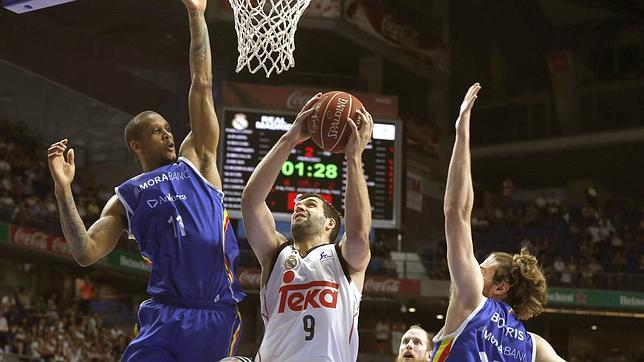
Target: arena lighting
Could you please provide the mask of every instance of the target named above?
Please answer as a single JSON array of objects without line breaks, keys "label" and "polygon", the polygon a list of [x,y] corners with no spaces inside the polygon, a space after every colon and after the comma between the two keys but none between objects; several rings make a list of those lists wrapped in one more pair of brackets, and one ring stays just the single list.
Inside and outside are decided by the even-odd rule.
[{"label": "arena lighting", "polygon": [[444,319],[444,315],[441,314],[437,314],[436,317],[436,319],[440,320]]},{"label": "arena lighting", "polygon": [[416,308],[414,307],[409,307],[408,311],[410,312],[408,313],[414,313],[416,312]]},{"label": "arena lighting", "polygon": [[550,308],[545,308],[543,312],[550,313],[578,315],[600,316],[609,317],[613,317],[636,318],[640,318],[644,319],[644,313],[625,312],[609,311],[586,310],[574,309]]},{"label": "arena lighting", "polygon": [[591,328],[591,330],[596,330],[599,328],[595,325],[592,325]]}]

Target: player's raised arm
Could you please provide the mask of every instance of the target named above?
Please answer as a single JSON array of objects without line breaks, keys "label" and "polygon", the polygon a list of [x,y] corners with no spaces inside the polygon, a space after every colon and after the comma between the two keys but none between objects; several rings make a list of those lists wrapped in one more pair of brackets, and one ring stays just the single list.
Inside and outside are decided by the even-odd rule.
[{"label": "player's raised arm", "polygon": [[265,201],[271,190],[282,166],[295,146],[310,137],[306,128],[306,120],[313,111],[312,104],[320,97],[319,93],[314,97],[310,99],[296,118],[292,126],[263,158],[252,174],[242,194],[241,209],[248,240],[263,269],[270,268],[274,252],[279,245],[286,240],[276,232],[274,219]]},{"label": "player's raised arm", "polygon": [[473,308],[482,300],[483,280],[479,265],[474,255],[471,228],[471,215],[474,199],[471,173],[470,150],[470,114],[478,92],[482,88],[476,83],[469,88],[460,108],[460,113],[456,123],[456,133],[452,156],[449,167],[444,203],[445,227],[447,246],[447,259],[453,288],[452,303],[457,303],[465,309]]},{"label": "player's raised arm", "polygon": [[188,12],[191,38],[189,57],[190,64],[191,84],[189,92],[188,101],[191,131],[184,141],[180,150],[180,154],[189,159],[198,166],[206,178],[218,187],[222,187],[220,178],[217,172],[210,173],[208,168],[216,170],[216,154],[220,131],[219,124],[215,109],[212,91],[213,83],[211,51],[207,25],[204,13],[207,5],[207,0],[182,0]]},{"label": "player's raised arm", "polygon": [[82,266],[88,266],[99,260],[111,251],[116,246],[120,236],[125,229],[125,210],[115,195],[110,199],[103,210],[100,218],[87,230],[77,210],[73,197],[71,186],[75,173],[74,149],[67,150],[67,160],[64,155],[68,141],[65,139],[51,145],[48,151],[48,162],[50,171],[55,184],[55,195],[57,200],[63,232],[73,256],[77,263]]},{"label": "player's raised arm", "polygon": [[355,121],[349,119],[348,124],[352,133],[345,149],[348,170],[345,205],[345,235],[340,244],[343,256],[349,267],[349,272],[356,286],[361,290],[364,282],[364,274],[370,259],[369,234],[371,227],[371,206],[366,182],[362,165],[362,153],[371,139],[373,127],[373,121],[371,115],[363,109],[358,109],[357,114],[362,126],[358,131]]}]

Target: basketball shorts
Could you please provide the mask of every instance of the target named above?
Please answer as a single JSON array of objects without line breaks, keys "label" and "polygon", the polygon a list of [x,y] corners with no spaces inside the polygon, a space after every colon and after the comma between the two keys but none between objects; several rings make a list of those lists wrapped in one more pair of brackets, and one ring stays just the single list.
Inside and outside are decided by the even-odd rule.
[{"label": "basketball shorts", "polygon": [[121,361],[133,362],[138,361],[153,361],[157,362],[172,361],[217,361],[225,357],[234,355],[241,329],[241,318],[236,305],[230,304],[180,300],[167,297],[153,297],[140,305],[135,333],[138,333],[124,351]]}]

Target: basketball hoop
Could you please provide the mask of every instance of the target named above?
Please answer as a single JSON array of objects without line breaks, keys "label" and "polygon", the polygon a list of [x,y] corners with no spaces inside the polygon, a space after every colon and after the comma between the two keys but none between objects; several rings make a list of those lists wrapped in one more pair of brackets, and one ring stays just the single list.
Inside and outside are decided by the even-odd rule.
[{"label": "basketball hoop", "polygon": [[245,66],[250,73],[254,73],[263,68],[267,78],[274,72],[278,74],[295,66],[295,60],[293,54],[295,48],[294,39],[298,21],[311,0],[229,0],[235,19],[235,28],[237,33],[239,57],[236,72],[240,72]]}]

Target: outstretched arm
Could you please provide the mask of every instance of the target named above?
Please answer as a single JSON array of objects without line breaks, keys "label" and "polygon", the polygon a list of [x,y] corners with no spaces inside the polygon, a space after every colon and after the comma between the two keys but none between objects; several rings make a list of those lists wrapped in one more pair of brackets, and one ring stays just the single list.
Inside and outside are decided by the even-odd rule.
[{"label": "outstretched arm", "polygon": [[55,183],[55,193],[58,205],[63,233],[74,258],[79,265],[86,266],[93,264],[114,249],[118,242],[120,236],[125,228],[125,210],[115,195],[110,199],[104,209],[99,219],[87,230],[77,210],[73,197],[71,186],[75,173],[74,150],[70,149],[67,153],[67,160],[65,160],[64,153],[67,147],[66,139],[51,145],[48,151],[49,168]]},{"label": "outstretched arm", "polygon": [[474,198],[471,174],[470,155],[470,113],[478,92],[481,88],[477,82],[469,88],[462,103],[459,116],[456,122],[456,136],[449,168],[444,202],[445,228],[447,243],[447,259],[453,287],[452,303],[458,303],[466,309],[473,308],[482,300],[483,280],[479,266],[474,254],[471,230],[471,215]]},{"label": "outstretched arm", "polygon": [[307,102],[303,109],[298,115],[292,126],[263,158],[252,174],[242,194],[241,206],[243,219],[249,242],[264,271],[270,269],[274,252],[280,244],[286,240],[276,231],[275,224],[272,214],[265,201],[271,190],[282,166],[296,145],[310,137],[306,128],[306,120],[313,110],[312,105],[319,98],[319,94]]},{"label": "outstretched arm", "polygon": [[533,338],[534,344],[534,348],[536,348],[536,355],[535,362],[565,362],[565,360],[559,356],[557,354],[553,347],[549,343],[549,342],[540,336],[534,333],[530,333]]},{"label": "outstretched arm", "polygon": [[213,84],[211,52],[207,25],[204,14],[207,4],[207,0],[183,0],[188,12],[191,38],[189,59],[190,63],[191,84],[188,101],[191,131],[186,138],[180,149],[180,154],[187,158],[199,168],[205,178],[216,186],[221,188],[221,180],[216,167],[216,155],[220,133],[219,122],[215,110],[212,90]]},{"label": "outstretched arm", "polygon": [[345,234],[343,239],[340,243],[342,254],[348,265],[350,276],[360,291],[364,282],[364,275],[370,259],[369,234],[371,227],[371,208],[367,186],[362,165],[362,153],[371,139],[373,127],[373,121],[371,115],[365,110],[358,110],[358,118],[362,125],[359,131],[355,122],[349,118],[349,126],[352,133],[345,149],[348,170],[345,201]]}]

